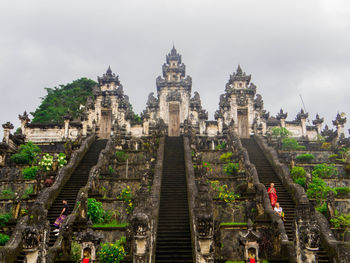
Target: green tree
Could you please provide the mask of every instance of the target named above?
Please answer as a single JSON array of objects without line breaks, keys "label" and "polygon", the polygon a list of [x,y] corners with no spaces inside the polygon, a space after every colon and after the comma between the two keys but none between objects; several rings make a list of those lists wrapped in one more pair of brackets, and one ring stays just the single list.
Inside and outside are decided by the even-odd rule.
[{"label": "green tree", "polygon": [[74,118],[78,117],[80,112],[79,108],[81,104],[85,104],[88,97],[90,97],[93,95],[92,90],[97,83],[91,79],[83,78],[79,79],[65,85],[61,85],[58,87],[50,88],[46,88],[47,94],[42,100],[41,104],[35,111],[31,113],[34,117],[31,123],[62,123],[65,115],[70,115]]}]

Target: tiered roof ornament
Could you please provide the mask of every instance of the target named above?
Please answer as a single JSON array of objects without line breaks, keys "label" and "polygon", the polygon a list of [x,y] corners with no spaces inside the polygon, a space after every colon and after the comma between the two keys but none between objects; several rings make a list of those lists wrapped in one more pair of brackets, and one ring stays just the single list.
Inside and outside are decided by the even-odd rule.
[{"label": "tiered roof ornament", "polygon": [[104,73],[102,77],[97,77],[100,85],[108,84],[113,82],[117,84],[118,85],[120,84],[119,80],[119,76],[116,76],[114,72],[113,74],[110,66],[109,66],[105,74]]},{"label": "tiered roof ornament", "polygon": [[177,51],[175,48],[174,44],[173,47],[171,51],[167,56],[166,54],[166,63],[169,64],[170,64],[170,61],[176,61],[180,64],[182,63],[181,61],[182,57],[181,56]]},{"label": "tiered roof ornament", "polygon": [[324,122],[324,118],[320,118],[318,112],[316,115],[316,119],[311,122],[315,125],[323,124],[322,123]]},{"label": "tiered roof ornament", "polygon": [[240,65],[238,65],[236,72],[233,72],[233,73],[230,77],[225,87],[225,91],[229,93],[240,93],[243,88],[247,93],[247,94],[251,94],[255,95],[256,91],[256,86],[252,83],[250,83],[251,77],[251,75],[248,75],[244,72],[242,70]]},{"label": "tiered roof ornament", "polygon": [[285,114],[283,111],[283,109],[280,109],[280,112],[276,115],[276,119],[281,120],[282,119],[286,119],[288,115],[287,111]]},{"label": "tiered roof ornament", "polygon": [[332,124],[336,126],[340,125],[344,125],[346,123],[347,119],[347,118],[338,113],[335,120],[331,121],[334,123]]},{"label": "tiered roof ornament", "polygon": [[297,114],[296,119],[296,120],[300,121],[302,119],[307,119],[309,115],[307,112],[306,114],[302,108],[301,111]]},{"label": "tiered roof ornament", "polygon": [[18,115],[19,120],[29,122],[30,120],[29,116],[25,110],[23,114],[24,115]]}]

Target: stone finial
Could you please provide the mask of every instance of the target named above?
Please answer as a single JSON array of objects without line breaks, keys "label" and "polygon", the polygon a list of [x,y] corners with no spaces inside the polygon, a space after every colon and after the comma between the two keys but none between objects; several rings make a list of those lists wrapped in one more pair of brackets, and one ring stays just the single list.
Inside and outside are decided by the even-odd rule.
[{"label": "stone finial", "polygon": [[67,114],[69,115],[65,115],[64,118],[63,116],[64,120],[68,120],[71,121],[72,119],[71,115]]},{"label": "stone finial", "polygon": [[3,128],[5,129],[9,129],[10,130],[14,128],[14,125],[10,122],[9,121],[3,124],[2,125]]},{"label": "stone finial", "polygon": [[281,108],[279,113],[276,115],[276,119],[281,120],[282,119],[286,119],[288,115],[288,113],[283,112],[283,109]]},{"label": "stone finial", "polygon": [[324,122],[324,118],[320,118],[318,113],[317,112],[315,120],[312,121],[313,124],[316,125],[322,124]]},{"label": "stone finial", "polygon": [[24,115],[18,115],[19,120],[26,122],[29,122],[30,121],[29,116],[25,110],[23,114]]},{"label": "stone finial", "polygon": [[181,56],[177,51],[174,45],[173,46],[169,54],[167,55],[166,56],[166,60],[167,64],[171,64],[168,62],[173,61],[177,61],[179,65],[180,64],[182,63],[181,60]]},{"label": "stone finial", "polygon": [[98,81],[100,85],[102,85],[114,82],[115,83],[118,85],[120,84],[119,77],[120,76],[117,76],[113,73],[112,72],[111,67],[109,66],[106,72],[102,77],[98,77]]},{"label": "stone finial", "polygon": [[346,123],[347,119],[348,118],[346,118],[344,113],[340,114],[338,113],[335,120],[331,121],[334,123],[332,124],[336,126],[340,125],[344,125]]},{"label": "stone finial", "polygon": [[234,71],[232,75],[231,75],[228,83],[231,84],[235,81],[242,81],[247,83],[247,85],[248,85],[251,79],[251,75],[246,75],[246,73],[242,71],[242,69],[240,65],[239,64],[235,73]]},{"label": "stone finial", "polygon": [[261,116],[263,119],[268,120],[270,116],[270,113],[265,110],[263,110]]},{"label": "stone finial", "polygon": [[304,111],[302,108],[301,111],[297,114],[296,119],[300,121],[300,120],[305,119],[307,119],[309,115],[308,113],[304,112]]}]

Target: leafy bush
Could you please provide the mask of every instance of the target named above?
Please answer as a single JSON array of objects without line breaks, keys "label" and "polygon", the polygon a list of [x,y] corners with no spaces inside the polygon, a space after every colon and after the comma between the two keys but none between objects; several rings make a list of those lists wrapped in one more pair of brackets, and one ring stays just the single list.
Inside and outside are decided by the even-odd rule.
[{"label": "leafy bush", "polygon": [[312,175],[315,177],[325,178],[329,178],[338,174],[338,170],[337,169],[333,164],[328,165],[324,163],[322,164],[317,164],[314,168],[312,172]]},{"label": "leafy bush", "polygon": [[334,189],[336,192],[336,197],[346,197],[350,192],[350,188],[348,187],[335,187]]},{"label": "leafy bush", "polygon": [[116,157],[118,162],[126,162],[127,158],[128,160],[128,155],[123,151],[117,151],[116,153]]},{"label": "leafy bush", "polygon": [[285,138],[292,134],[291,133],[289,130],[284,127],[276,127],[272,128],[272,136],[276,137]]},{"label": "leafy bush", "polygon": [[306,178],[305,177],[303,178],[298,178],[294,180],[295,183],[300,185],[305,188],[306,188]]},{"label": "leafy bush", "polygon": [[305,149],[305,146],[303,146],[299,145],[299,144],[295,138],[284,138],[282,141],[282,149],[285,150],[289,151],[300,150]]},{"label": "leafy bush", "polygon": [[327,215],[328,211],[327,204],[325,201],[322,205],[319,205],[315,207],[316,210],[321,213],[326,217],[328,217],[328,213]]},{"label": "leafy bush", "polygon": [[26,179],[35,179],[38,171],[39,171],[39,167],[37,166],[30,166],[32,167],[23,168],[22,170],[22,174],[25,180]]},{"label": "leafy bush", "polygon": [[301,154],[297,156],[296,159],[297,160],[303,162],[308,162],[314,159],[315,158],[313,154]]},{"label": "leafy bush", "polygon": [[227,162],[226,163],[231,161],[233,154],[232,152],[226,152],[228,153],[224,153],[220,156],[219,160],[220,158],[220,162],[221,161]]},{"label": "leafy bush", "polygon": [[39,164],[40,169],[44,171],[50,171],[52,169],[53,163],[53,156],[47,153],[41,158],[41,159],[38,164]]},{"label": "leafy bush", "polygon": [[306,193],[308,198],[312,199],[316,199],[316,200],[318,203],[323,200],[326,196],[328,191],[335,191],[328,187],[325,181],[320,178],[316,177],[314,177],[312,181],[308,186],[308,189]]},{"label": "leafy bush", "polygon": [[0,246],[3,246],[9,241],[10,237],[8,235],[0,233]]},{"label": "leafy bush", "polygon": [[108,170],[109,170],[109,174],[112,174],[110,175],[115,174],[116,171],[115,170],[111,165],[109,165]]},{"label": "leafy bush", "polygon": [[102,203],[97,201],[93,198],[88,198],[88,211],[87,213],[89,218],[91,219],[92,223],[100,223],[104,221],[104,216],[105,212],[102,206]]},{"label": "leafy bush", "polygon": [[223,168],[224,172],[228,175],[237,175],[239,170],[239,164],[237,163],[228,163],[226,164],[225,164]]},{"label": "leafy bush", "polygon": [[101,262],[108,263],[120,263],[124,258],[127,254],[124,248],[125,242],[126,244],[126,239],[125,237],[121,237],[116,243],[103,243],[99,252],[98,253],[99,258]]},{"label": "leafy bush", "polygon": [[233,202],[238,198],[240,197],[239,194],[235,194],[234,192],[228,190],[228,186],[226,184],[222,185],[220,185],[219,181],[210,181],[211,186],[212,188],[216,193],[216,197],[221,200],[224,201],[226,202],[224,203],[229,203]]},{"label": "leafy bush", "polygon": [[79,243],[73,240],[71,243],[71,258],[74,263],[80,263],[81,261],[81,247]]},{"label": "leafy bush", "polygon": [[299,178],[305,178],[306,174],[305,168],[296,166],[294,167],[290,170],[291,176],[292,174],[293,181],[294,181]]},{"label": "leafy bush", "polygon": [[10,189],[5,189],[1,191],[0,194],[0,198],[3,199],[13,199],[15,195],[13,191]]},{"label": "leafy bush", "polygon": [[329,159],[333,161],[338,157],[338,154],[332,154],[328,156],[328,160]]},{"label": "leafy bush", "polygon": [[215,150],[222,150],[226,149],[226,143],[224,142],[220,144],[218,144],[215,148]]},{"label": "leafy bush", "polygon": [[11,160],[15,162],[17,164],[27,164],[32,165],[36,159],[37,155],[41,152],[41,149],[36,145],[32,143],[34,142],[29,141],[25,144],[20,145],[18,152],[19,153],[14,154],[11,156]]},{"label": "leafy bush", "polygon": [[350,226],[350,213],[346,215],[347,214],[344,214],[338,215],[338,211],[336,211],[336,215],[334,217],[330,219],[330,223],[331,223],[333,227],[338,228],[349,228]]},{"label": "leafy bush", "polygon": [[58,167],[60,168],[67,164],[66,156],[67,155],[63,153],[59,153],[57,156]]},{"label": "leafy bush", "polygon": [[22,199],[24,199],[28,198],[30,194],[33,194],[34,190],[32,185],[27,188],[25,190],[22,196]]},{"label": "leafy bush", "polygon": [[119,199],[124,201],[125,202],[127,206],[126,210],[127,214],[131,213],[133,211],[134,207],[132,197],[131,190],[129,186],[125,187],[127,188],[124,188],[118,197]]},{"label": "leafy bush", "polygon": [[8,213],[4,213],[0,214],[0,227],[6,226],[5,225],[9,220],[12,216],[12,215],[9,211]]}]

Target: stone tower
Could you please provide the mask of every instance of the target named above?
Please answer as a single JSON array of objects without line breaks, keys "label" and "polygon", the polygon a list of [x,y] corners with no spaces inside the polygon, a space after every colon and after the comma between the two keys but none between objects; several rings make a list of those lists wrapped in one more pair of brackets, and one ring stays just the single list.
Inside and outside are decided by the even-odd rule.
[{"label": "stone tower", "polygon": [[240,66],[238,66],[237,70],[231,75],[225,89],[225,94],[220,96],[219,110],[218,110],[215,115],[220,127],[222,123],[228,126],[234,124],[234,128],[241,138],[248,138],[254,131],[254,125],[260,126],[261,122],[261,117],[263,106],[263,102],[261,97],[258,93],[256,96],[256,86],[252,83],[250,83],[251,75],[247,75],[242,70]]}]

